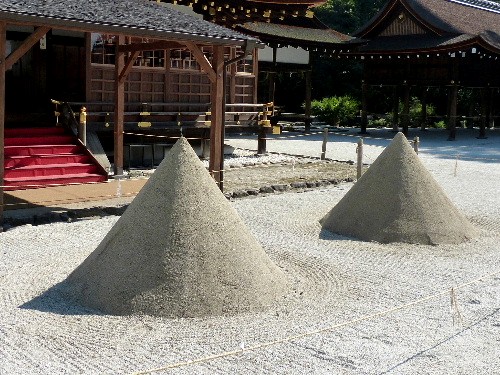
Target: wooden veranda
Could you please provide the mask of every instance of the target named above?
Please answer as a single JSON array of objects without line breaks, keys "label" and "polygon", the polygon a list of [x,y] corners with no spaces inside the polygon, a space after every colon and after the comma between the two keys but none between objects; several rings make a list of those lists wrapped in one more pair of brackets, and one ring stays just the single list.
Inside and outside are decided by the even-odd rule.
[{"label": "wooden veranda", "polygon": [[[4,137],[5,121],[6,71],[43,38],[52,29],[84,33],[103,33],[116,36],[114,40],[114,86],[113,90],[114,104],[114,175],[121,175],[123,171],[123,143],[125,92],[125,81],[141,51],[175,48],[188,50],[192,55],[210,81],[211,122],[210,133],[210,155],[209,170],[222,190],[223,177],[224,111],[225,111],[224,80],[227,67],[243,59],[260,44],[256,39],[173,10],[155,2],[140,0],[126,0],[118,3],[110,0],[90,0],[85,2],[75,1],[66,1],[31,4],[27,1],[24,7],[18,2],[14,5],[7,1],[0,1],[0,56],[7,56],[0,59],[0,167],[0,224],[3,221],[4,169]],[[33,30],[27,38],[7,55],[7,32],[10,27]],[[238,55],[227,59],[223,49],[228,47],[238,47],[242,52]],[[141,38],[141,42],[125,44],[125,37]],[[211,59],[207,58],[203,51],[204,46],[211,48]]]}]

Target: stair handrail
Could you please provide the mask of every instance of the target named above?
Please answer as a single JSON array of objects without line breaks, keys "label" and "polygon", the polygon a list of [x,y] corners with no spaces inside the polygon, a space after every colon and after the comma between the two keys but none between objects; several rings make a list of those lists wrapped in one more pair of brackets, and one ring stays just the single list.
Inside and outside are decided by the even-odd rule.
[{"label": "stair handrail", "polygon": [[[60,124],[67,129],[73,133],[73,134],[81,139],[81,136],[78,131],[78,127],[79,123],[76,119],[75,113],[73,111],[69,103],[52,99],[50,100],[55,106],[56,125]],[[61,116],[61,121],[58,120]]]}]

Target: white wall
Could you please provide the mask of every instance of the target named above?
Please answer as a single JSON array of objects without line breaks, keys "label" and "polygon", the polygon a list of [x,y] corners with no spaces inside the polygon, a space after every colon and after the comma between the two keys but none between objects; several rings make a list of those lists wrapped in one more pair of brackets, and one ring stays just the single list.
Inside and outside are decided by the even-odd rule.
[{"label": "white wall", "polygon": [[[282,47],[277,49],[277,62],[280,63],[309,64],[309,52],[301,48],[286,47]],[[273,49],[267,46],[263,49],[259,49],[259,61],[273,62]]]}]

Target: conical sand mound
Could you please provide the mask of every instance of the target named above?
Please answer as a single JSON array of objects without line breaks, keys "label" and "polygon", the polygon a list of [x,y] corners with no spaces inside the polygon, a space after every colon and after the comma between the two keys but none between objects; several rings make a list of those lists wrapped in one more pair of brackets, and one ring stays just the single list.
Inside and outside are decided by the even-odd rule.
[{"label": "conical sand mound", "polygon": [[209,315],[232,314],[259,308],[268,305],[284,294],[286,287],[285,275],[270,259],[246,227],[236,212],[220,191],[186,140],[182,137],[175,145],[144,187],[96,249],[67,279],[71,293],[81,304],[115,315],[142,314],[173,317],[196,317]]},{"label": "conical sand mound", "polygon": [[476,231],[467,219],[458,211],[432,176],[423,165],[402,133],[398,133],[367,171],[329,213],[321,221],[323,228],[332,232],[368,241],[375,241],[383,243],[398,242],[426,244],[461,243],[477,235]]}]

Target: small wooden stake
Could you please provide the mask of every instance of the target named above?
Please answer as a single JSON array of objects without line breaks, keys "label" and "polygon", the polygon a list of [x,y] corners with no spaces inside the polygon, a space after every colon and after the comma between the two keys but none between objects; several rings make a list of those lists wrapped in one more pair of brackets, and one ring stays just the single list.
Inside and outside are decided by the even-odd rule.
[{"label": "small wooden stake", "polygon": [[357,179],[359,179],[360,178],[362,174],[363,154],[363,139],[359,139],[358,141],[358,145],[356,150],[357,152]]},{"label": "small wooden stake", "polygon": [[326,150],[328,139],[328,128],[325,128],[323,132],[322,153],[321,151],[321,160],[325,160],[326,156]]},{"label": "small wooden stake", "polygon": [[419,138],[417,135],[414,139],[413,143],[413,147],[416,154],[418,155],[419,151]]},{"label": "small wooden stake", "polygon": [[460,156],[461,155],[457,154],[455,163],[454,172],[454,177],[458,177],[457,176],[458,160]]}]

